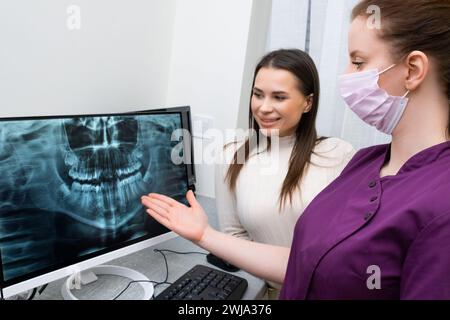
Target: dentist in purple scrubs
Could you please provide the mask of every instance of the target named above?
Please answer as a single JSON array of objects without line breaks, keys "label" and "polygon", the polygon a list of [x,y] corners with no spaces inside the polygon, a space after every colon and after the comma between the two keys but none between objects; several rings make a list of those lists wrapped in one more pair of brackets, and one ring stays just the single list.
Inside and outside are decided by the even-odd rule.
[{"label": "dentist in purple scrubs", "polygon": [[[188,207],[162,195],[151,194],[141,199],[149,214],[162,224],[207,250],[259,277],[283,284],[281,299],[450,299],[450,144],[449,140],[450,108],[450,2],[446,0],[363,0],[354,8],[349,36],[349,66],[346,74],[338,78],[341,95],[348,105],[363,121],[392,136],[391,144],[371,147],[358,152],[337,179],[326,188],[311,202],[297,222],[291,249],[261,244],[235,238],[212,229],[208,224],[206,215],[191,191],[187,193]],[[376,4],[381,10],[381,29],[370,29],[368,7]]]}]

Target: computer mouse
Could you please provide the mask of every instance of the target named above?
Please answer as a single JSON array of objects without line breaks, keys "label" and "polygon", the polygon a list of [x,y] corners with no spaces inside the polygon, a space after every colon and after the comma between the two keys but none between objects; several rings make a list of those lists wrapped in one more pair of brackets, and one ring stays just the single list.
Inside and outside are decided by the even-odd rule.
[{"label": "computer mouse", "polygon": [[240,269],[224,260],[210,253],[206,257],[208,262],[213,265],[225,271],[230,272],[235,272],[240,270]]}]

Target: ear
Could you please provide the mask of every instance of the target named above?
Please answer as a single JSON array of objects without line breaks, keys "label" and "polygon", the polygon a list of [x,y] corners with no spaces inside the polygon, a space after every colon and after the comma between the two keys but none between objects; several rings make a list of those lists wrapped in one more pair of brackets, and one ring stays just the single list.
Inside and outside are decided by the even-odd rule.
[{"label": "ear", "polygon": [[421,51],[412,51],[408,56],[405,62],[408,69],[408,74],[405,85],[407,90],[413,91],[417,89],[421,85],[425,79],[428,73],[429,69],[429,59],[427,55]]},{"label": "ear", "polygon": [[306,103],[305,109],[304,109],[303,113],[308,113],[311,109],[313,104],[314,94],[310,94],[306,99],[305,103]]}]

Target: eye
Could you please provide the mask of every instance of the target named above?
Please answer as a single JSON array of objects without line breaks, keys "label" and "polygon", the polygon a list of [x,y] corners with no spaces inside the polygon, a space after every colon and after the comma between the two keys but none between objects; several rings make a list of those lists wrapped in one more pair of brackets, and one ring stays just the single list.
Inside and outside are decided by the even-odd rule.
[{"label": "eye", "polygon": [[253,97],[254,95],[257,99],[261,99],[263,97],[262,94],[261,94],[257,92],[253,92]]},{"label": "eye", "polygon": [[279,101],[283,101],[286,100],[286,97],[282,96],[275,96],[275,100]]},{"label": "eye", "polygon": [[353,61],[352,64],[355,65],[357,70],[360,70],[361,66],[365,63],[361,62]]}]

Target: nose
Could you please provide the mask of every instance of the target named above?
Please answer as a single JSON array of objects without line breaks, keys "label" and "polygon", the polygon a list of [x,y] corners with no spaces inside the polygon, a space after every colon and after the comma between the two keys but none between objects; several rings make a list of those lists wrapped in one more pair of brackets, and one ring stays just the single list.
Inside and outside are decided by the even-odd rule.
[{"label": "nose", "polygon": [[271,101],[271,100],[266,98],[262,103],[259,109],[260,112],[265,113],[270,113],[274,110],[273,105]]},{"label": "nose", "polygon": [[111,131],[115,129],[113,128],[109,128],[107,122],[108,124],[108,120],[103,119],[101,120],[102,126],[102,131],[100,131],[100,138],[103,147],[107,148],[112,144],[113,140],[112,133]]}]

